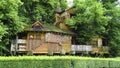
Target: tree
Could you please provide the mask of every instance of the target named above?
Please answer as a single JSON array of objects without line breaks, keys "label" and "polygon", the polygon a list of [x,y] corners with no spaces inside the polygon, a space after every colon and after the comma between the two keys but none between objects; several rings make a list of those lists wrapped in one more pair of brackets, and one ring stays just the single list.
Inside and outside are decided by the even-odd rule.
[{"label": "tree", "polygon": [[67,22],[66,23],[72,27],[73,27],[74,30],[78,37],[77,39],[80,43],[81,44],[86,44],[87,42],[91,42],[89,41],[94,37],[98,37],[96,36],[101,37],[102,37],[102,34],[106,32],[106,29],[105,28],[108,24],[108,22],[110,18],[107,16],[105,16],[106,12],[106,10],[103,6],[102,3],[99,2],[95,0],[75,0],[74,2],[76,7],[75,12],[76,10],[76,16],[74,16]]},{"label": "tree", "polygon": [[4,49],[5,51],[5,47],[9,47],[10,46],[6,46],[4,45],[8,45],[12,37],[13,36],[17,34],[19,32],[23,30],[25,24],[24,24],[18,15],[18,7],[22,5],[22,2],[19,0],[1,0],[0,3],[0,41],[1,39],[0,43],[0,47]]},{"label": "tree", "polygon": [[117,3],[116,1],[118,0],[75,0],[76,12],[76,16],[73,16],[72,19],[68,20],[67,24],[71,26],[75,32],[77,35],[78,33],[78,37],[77,41],[83,44],[86,44],[86,42],[90,42],[90,39],[97,36],[102,37],[106,39],[108,44],[107,44],[110,48],[110,53],[112,56],[116,56],[120,55],[120,27],[119,28],[120,24],[120,7],[117,7]]},{"label": "tree", "polygon": [[53,23],[55,20],[54,21],[55,17],[54,18],[55,8],[56,10],[57,6],[59,6],[63,9],[62,10],[66,8],[67,4],[66,5],[66,0],[20,0],[24,3],[19,9],[19,15],[23,18],[27,20],[26,22],[28,23],[29,21],[29,25],[30,24],[38,20],[39,21],[43,21],[45,23]]},{"label": "tree", "polygon": [[104,6],[107,10],[107,12],[106,16],[112,17],[110,18],[112,19],[108,22],[108,26],[106,27],[106,31],[107,31],[105,35],[104,33],[104,37],[106,37],[108,41],[108,44],[110,48],[110,53],[112,56],[116,56],[120,55],[120,7],[116,7],[117,5],[117,3],[114,3],[118,0],[107,0],[109,1],[105,0],[107,1],[102,1]]},{"label": "tree", "polygon": [[[63,9],[66,8],[67,4],[66,5],[66,0],[1,0],[0,3],[0,45],[3,45],[0,48],[1,49],[4,49],[5,51],[5,47],[11,48],[10,47],[11,38],[12,40],[14,36],[15,38],[15,35],[18,35],[16,34],[24,30],[24,27],[30,25],[28,24],[31,24],[36,21],[42,21],[46,23],[53,23],[54,21],[54,13],[57,6],[59,6]],[[2,50],[1,50],[1,52],[4,52]],[[26,25],[27,23],[28,25]],[[4,53],[2,53],[0,53],[2,54]],[[8,45],[10,46],[7,46]]]}]

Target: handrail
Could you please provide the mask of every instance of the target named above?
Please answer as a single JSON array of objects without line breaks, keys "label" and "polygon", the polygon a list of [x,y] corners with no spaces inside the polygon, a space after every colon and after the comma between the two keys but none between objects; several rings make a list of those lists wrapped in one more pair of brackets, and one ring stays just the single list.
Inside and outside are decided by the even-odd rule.
[{"label": "handrail", "polygon": [[72,51],[92,51],[92,46],[90,45],[72,45],[71,48]]}]

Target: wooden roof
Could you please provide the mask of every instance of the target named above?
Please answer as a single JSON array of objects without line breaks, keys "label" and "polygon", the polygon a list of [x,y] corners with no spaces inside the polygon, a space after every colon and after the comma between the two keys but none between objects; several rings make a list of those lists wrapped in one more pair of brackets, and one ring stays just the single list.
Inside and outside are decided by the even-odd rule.
[{"label": "wooden roof", "polygon": [[[69,30],[65,30],[55,26],[52,24],[43,24],[37,21],[38,22],[36,22],[31,26],[26,27],[25,30],[26,31],[33,31],[46,32],[54,32],[58,33],[69,34],[73,35],[74,33]],[[36,27],[33,27],[34,26]]]}]

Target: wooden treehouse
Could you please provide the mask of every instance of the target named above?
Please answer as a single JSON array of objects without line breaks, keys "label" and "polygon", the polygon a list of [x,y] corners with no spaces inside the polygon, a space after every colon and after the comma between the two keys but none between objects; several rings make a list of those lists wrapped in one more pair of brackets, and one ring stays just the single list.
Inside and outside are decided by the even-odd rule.
[{"label": "wooden treehouse", "polygon": [[11,46],[11,51],[14,52],[23,53],[32,52],[34,54],[48,53],[51,52],[56,53],[60,53],[62,51],[66,52],[64,53],[69,53],[71,50],[71,41],[73,33],[73,32],[70,31],[68,27],[64,22],[64,20],[68,19],[69,17],[70,19],[70,14],[66,11],[58,13],[57,10],[55,16],[56,20],[54,24],[44,24],[38,21],[31,25],[32,26],[26,27],[24,31],[19,33],[18,34],[14,40],[12,41]]},{"label": "wooden treehouse", "polygon": [[70,19],[70,17],[75,15],[74,8],[75,7],[72,7],[68,9],[64,10],[66,11],[61,11],[60,7],[58,6],[56,10],[54,11],[56,12],[55,15],[55,22],[52,24],[47,24],[37,21],[28,27],[25,28],[24,31],[17,34],[16,38],[14,38],[11,44],[11,51],[17,53],[15,52],[20,53],[25,53],[32,52],[34,54],[38,54],[55,53],[60,53],[64,51],[64,53],[72,53],[77,52],[75,53],[79,52],[77,53],[84,52],[89,52],[93,54],[97,53],[98,54],[109,54],[109,48],[105,45],[107,45],[105,39],[103,38],[97,37],[92,39],[92,45],[90,42],[89,45],[72,45],[72,41],[71,40],[75,41],[71,38],[77,34],[74,34],[74,33],[70,31],[70,29],[65,23],[66,20]]}]

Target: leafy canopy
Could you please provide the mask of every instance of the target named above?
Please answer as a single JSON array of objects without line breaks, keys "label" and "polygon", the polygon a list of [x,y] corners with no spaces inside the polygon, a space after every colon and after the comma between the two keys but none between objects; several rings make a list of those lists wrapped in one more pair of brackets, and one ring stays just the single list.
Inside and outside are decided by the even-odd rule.
[{"label": "leafy canopy", "polygon": [[11,40],[12,36],[17,34],[19,32],[23,30],[24,29],[24,25],[25,25],[23,21],[22,21],[18,15],[18,10],[19,12],[18,8],[23,4],[20,0],[1,0],[0,3],[0,49],[1,51],[0,52],[1,54],[4,54],[2,53],[1,52],[4,52],[1,50],[6,50],[5,51],[7,50],[4,48],[8,47],[4,45],[8,45]]},{"label": "leafy canopy", "polygon": [[39,21],[41,21],[45,23],[53,23],[55,20],[55,16],[54,18],[55,8],[56,10],[57,6],[59,6],[63,9],[62,10],[66,8],[67,6],[66,0],[20,0],[24,3],[19,9],[19,15],[25,19],[26,20],[28,20],[25,22],[29,22],[30,25],[30,22],[34,22],[38,20]]},{"label": "leafy canopy", "polygon": [[103,7],[103,4],[97,1],[93,0],[76,0],[74,1],[76,8],[75,7],[76,15],[77,16],[73,16],[72,19],[68,20],[67,24],[74,28],[78,35],[78,38],[79,42],[83,43],[81,42],[85,43],[84,44],[89,41],[90,41],[91,38],[99,36],[102,36],[103,32],[104,34],[106,30],[105,27],[106,26],[108,25],[108,20],[109,22],[110,18],[111,17],[105,16],[107,10]]}]

